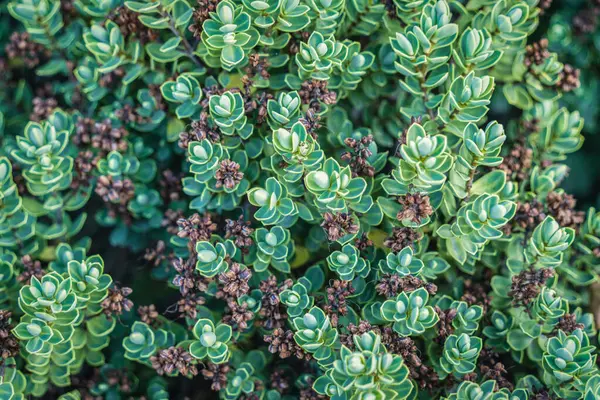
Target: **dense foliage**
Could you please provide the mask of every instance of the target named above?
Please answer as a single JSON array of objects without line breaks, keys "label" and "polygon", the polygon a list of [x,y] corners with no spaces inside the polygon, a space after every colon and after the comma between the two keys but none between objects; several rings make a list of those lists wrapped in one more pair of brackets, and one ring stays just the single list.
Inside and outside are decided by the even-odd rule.
[{"label": "dense foliage", "polygon": [[[600,88],[600,2],[593,0],[557,5],[546,0],[0,0],[0,312],[0,398],[119,399],[312,399],[591,400],[600,398],[600,372],[597,362],[598,334],[594,314],[600,314],[600,212],[578,210],[571,188],[593,204],[599,175],[589,166],[597,160],[598,95]],[[573,156],[584,144],[584,132],[591,133],[580,160]]]}]

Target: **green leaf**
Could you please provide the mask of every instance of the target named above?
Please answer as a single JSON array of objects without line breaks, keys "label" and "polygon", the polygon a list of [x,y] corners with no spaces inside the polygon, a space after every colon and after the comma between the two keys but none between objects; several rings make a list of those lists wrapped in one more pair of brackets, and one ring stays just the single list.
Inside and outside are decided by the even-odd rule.
[{"label": "green leaf", "polygon": [[35,216],[38,217],[45,215],[50,212],[44,208],[43,204],[38,201],[32,197],[24,197],[22,200],[23,207],[26,211]]},{"label": "green leaf", "polygon": [[532,338],[519,329],[514,329],[509,332],[507,338],[507,342],[511,348],[517,351],[522,351],[526,349],[530,345],[533,340]]},{"label": "green leaf", "polygon": [[447,249],[449,253],[458,263],[463,264],[466,262],[467,254],[461,242],[461,239],[453,237],[446,240]]},{"label": "green leaf", "polygon": [[240,63],[244,58],[244,51],[240,46],[230,45],[225,47],[222,51],[221,55],[221,59],[225,64],[229,65],[234,66]]},{"label": "green leaf", "polygon": [[500,192],[503,188],[505,184],[506,180],[506,173],[502,170],[495,170],[490,172],[478,179],[474,182],[471,188],[471,194],[496,194]]},{"label": "green leaf", "polygon": [[51,76],[60,73],[66,74],[68,72],[68,68],[65,60],[61,59],[52,60],[40,67],[36,68],[36,74],[40,76]]},{"label": "green leaf", "polygon": [[519,85],[508,84],[503,86],[503,91],[504,95],[509,103],[523,110],[530,110],[533,106],[533,102],[527,91],[523,86]]},{"label": "green leaf", "polygon": [[165,42],[160,48],[161,53],[166,53],[177,48],[181,42],[181,38],[179,37],[173,37]]},{"label": "green leaf", "polygon": [[87,327],[90,333],[91,334],[99,337],[108,335],[112,332],[116,325],[116,318],[108,318],[105,314],[101,314],[91,319],[87,323]]},{"label": "green leaf", "polygon": [[184,54],[175,48],[171,49],[167,51],[163,51],[161,44],[157,43],[150,43],[145,46],[146,51],[150,58],[159,63],[163,63],[172,62],[177,60],[183,56]]}]

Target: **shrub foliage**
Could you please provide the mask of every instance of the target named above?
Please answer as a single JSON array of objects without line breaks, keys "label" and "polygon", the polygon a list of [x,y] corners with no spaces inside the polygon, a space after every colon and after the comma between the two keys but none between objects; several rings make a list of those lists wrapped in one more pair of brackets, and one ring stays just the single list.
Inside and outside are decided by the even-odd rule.
[{"label": "shrub foliage", "polygon": [[[545,0],[125,0],[13,0],[1,2],[0,121],[0,398],[123,399],[207,398],[207,390],[220,399],[292,399],[377,400],[390,399],[523,400],[600,398],[596,322],[600,242],[600,212],[579,210],[561,185],[568,174],[567,158],[582,147],[584,122],[576,100],[598,84],[588,72],[580,88],[580,69],[562,62],[595,41],[600,7],[592,2],[568,24],[571,13]],[[577,64],[590,70],[592,55]]]}]

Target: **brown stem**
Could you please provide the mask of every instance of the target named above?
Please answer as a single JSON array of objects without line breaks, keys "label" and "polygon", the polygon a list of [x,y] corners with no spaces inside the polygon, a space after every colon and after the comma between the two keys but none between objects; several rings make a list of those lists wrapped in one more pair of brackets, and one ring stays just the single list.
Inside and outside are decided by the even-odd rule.
[{"label": "brown stem", "polygon": [[476,166],[471,166],[473,167],[470,172],[469,176],[469,180],[467,182],[466,189],[467,195],[466,200],[467,202],[470,197],[470,192],[473,184],[474,178],[476,171]]},{"label": "brown stem", "polygon": [[185,50],[184,52],[188,58],[194,62],[198,67],[202,67],[203,65],[194,54],[193,48],[185,36],[185,35],[181,34],[177,28],[170,13],[169,13],[163,8],[160,12],[163,17],[167,17],[169,20],[169,28],[173,34],[180,38]]},{"label": "brown stem", "polygon": [[419,81],[420,87],[423,93],[423,96],[424,106],[427,110],[429,116],[432,121],[436,120],[435,119],[435,115],[433,110],[428,108],[426,104],[429,99],[427,91],[428,90],[424,87],[425,81],[426,66],[424,64],[424,68],[420,68],[421,76],[419,77]]}]

